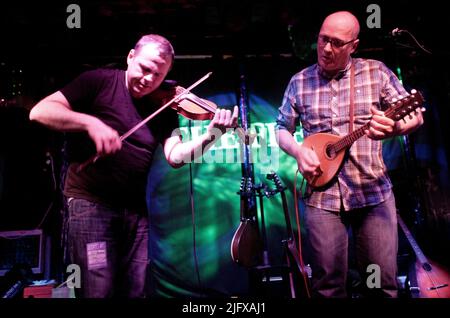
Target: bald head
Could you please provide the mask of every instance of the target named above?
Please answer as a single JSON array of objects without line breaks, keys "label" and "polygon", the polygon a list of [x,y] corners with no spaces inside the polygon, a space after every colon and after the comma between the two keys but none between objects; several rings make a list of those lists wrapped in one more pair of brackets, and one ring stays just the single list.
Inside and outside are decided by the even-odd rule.
[{"label": "bald head", "polygon": [[338,11],[326,17],[322,25],[318,38],[317,52],[318,56],[318,63],[322,70],[330,76],[334,76],[340,71],[345,69],[350,59],[351,54],[354,53],[359,43],[358,35],[360,29],[358,20],[354,15],[346,11]]},{"label": "bald head", "polygon": [[337,32],[343,35],[349,36],[350,38],[355,39],[358,37],[360,29],[359,23],[356,17],[351,13],[347,11],[341,11],[330,14],[326,17],[322,25],[321,29],[333,29]]}]

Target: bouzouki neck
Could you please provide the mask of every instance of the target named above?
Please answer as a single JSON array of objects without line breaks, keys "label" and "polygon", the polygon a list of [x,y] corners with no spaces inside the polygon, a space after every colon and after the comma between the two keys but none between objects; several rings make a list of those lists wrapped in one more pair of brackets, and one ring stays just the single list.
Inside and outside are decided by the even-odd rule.
[{"label": "bouzouki neck", "polygon": [[[385,117],[389,118],[395,121],[399,121],[412,112],[423,102],[422,96],[418,93],[418,98],[415,97],[416,92],[412,92],[411,99],[409,99],[409,96],[394,103],[387,109],[385,113]],[[364,125],[351,133],[347,135],[333,145],[335,152],[338,152],[342,150],[350,147],[354,142],[365,134],[364,131],[369,129],[369,122]]]},{"label": "bouzouki neck", "polygon": [[416,256],[418,261],[422,264],[425,264],[429,262],[413,237],[411,233],[404,222],[403,221],[399,215],[398,218],[398,222],[403,231],[404,234],[411,246]]}]

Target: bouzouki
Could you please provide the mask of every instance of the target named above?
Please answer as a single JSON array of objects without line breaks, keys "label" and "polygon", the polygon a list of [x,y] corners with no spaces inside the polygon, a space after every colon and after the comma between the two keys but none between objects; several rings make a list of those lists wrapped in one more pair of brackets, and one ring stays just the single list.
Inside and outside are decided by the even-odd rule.
[{"label": "bouzouki", "polygon": [[[319,188],[328,185],[332,179],[336,176],[342,166],[345,156],[347,151],[355,141],[364,135],[364,131],[369,128],[369,122],[343,137],[327,133],[319,133],[309,136],[304,139],[303,146],[314,150],[320,162],[319,175],[307,179],[308,184],[313,188]],[[395,121],[398,121],[409,115],[422,105],[424,101],[422,95],[418,92],[412,89],[411,94],[389,105],[389,107],[385,112],[385,116]]]},{"label": "bouzouki", "polygon": [[261,263],[263,252],[263,247],[259,230],[259,225],[257,215],[257,207],[254,183],[254,175],[253,166],[251,158],[251,146],[250,148],[251,138],[249,133],[248,106],[248,100],[246,90],[245,76],[242,72],[240,80],[239,107],[242,131],[244,135],[241,151],[243,160],[241,167],[242,173],[242,178],[240,190],[238,193],[240,196],[240,223],[232,239],[231,246],[231,256],[233,261],[242,266],[249,268],[256,266]]},{"label": "bouzouki", "polygon": [[410,290],[413,298],[450,298],[450,275],[448,270],[433,262],[427,259],[400,216],[398,214],[398,222],[404,233],[414,252],[416,257],[416,261],[414,265],[414,272],[410,274]]},{"label": "bouzouki", "polygon": [[240,208],[241,218],[240,223],[232,239],[231,246],[231,256],[233,261],[245,267],[249,268],[257,265],[261,262],[262,256],[262,248],[263,248],[255,212],[253,212],[254,207],[249,207],[249,204],[252,204],[252,199],[254,196],[253,186],[251,178],[242,177],[239,194],[241,198],[240,203]]}]

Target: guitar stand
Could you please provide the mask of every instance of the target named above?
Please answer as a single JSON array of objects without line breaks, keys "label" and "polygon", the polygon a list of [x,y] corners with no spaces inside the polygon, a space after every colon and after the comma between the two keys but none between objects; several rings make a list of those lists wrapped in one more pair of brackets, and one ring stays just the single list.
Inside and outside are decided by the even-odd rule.
[{"label": "guitar stand", "polygon": [[[253,187],[255,195],[259,198],[261,227],[261,234],[263,242],[263,247],[262,264],[255,266],[250,269],[250,289],[251,295],[281,298],[295,298],[301,296],[300,289],[294,285],[303,283],[298,280],[303,280],[298,274],[299,264],[298,255],[291,255],[296,253],[296,249],[294,248],[295,242],[292,234],[292,230],[284,192],[285,188],[281,185],[281,181],[275,173],[267,174],[267,179],[274,181],[277,186],[276,189],[270,189],[264,184],[260,184]],[[267,241],[267,236],[265,224],[263,197],[270,198],[279,193],[281,193],[283,201],[283,208],[286,224],[288,238],[281,241],[286,259],[286,263],[279,265],[270,265]]]},{"label": "guitar stand", "polygon": [[264,203],[263,202],[264,197],[270,198],[276,192],[269,190],[265,184],[254,185],[254,195],[258,197],[260,212],[260,224],[263,247],[262,256],[262,263],[250,269],[249,273],[250,287],[250,294],[255,296],[278,297],[284,294],[288,287],[287,284],[287,280],[289,269],[286,265],[278,265],[278,266],[270,264],[267,240],[267,235],[265,223]]}]

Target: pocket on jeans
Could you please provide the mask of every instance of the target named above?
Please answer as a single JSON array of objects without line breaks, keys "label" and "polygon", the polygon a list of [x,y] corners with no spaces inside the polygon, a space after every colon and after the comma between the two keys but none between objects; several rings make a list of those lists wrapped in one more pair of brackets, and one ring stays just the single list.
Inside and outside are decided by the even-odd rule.
[{"label": "pocket on jeans", "polygon": [[74,198],[69,198],[68,204],[69,212],[69,217],[72,218],[82,217],[87,215],[91,215],[96,213],[97,203],[89,201],[84,199]]}]

